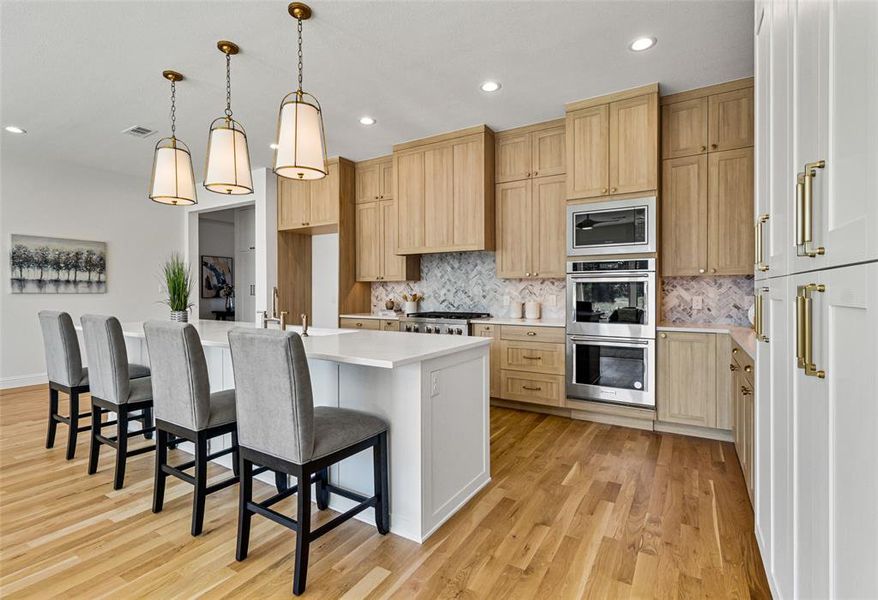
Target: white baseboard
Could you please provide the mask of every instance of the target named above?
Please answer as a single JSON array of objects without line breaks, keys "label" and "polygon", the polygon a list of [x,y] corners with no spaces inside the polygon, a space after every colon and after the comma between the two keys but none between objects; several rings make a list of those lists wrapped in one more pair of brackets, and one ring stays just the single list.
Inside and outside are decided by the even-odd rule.
[{"label": "white baseboard", "polygon": [[44,384],[48,382],[47,375],[46,372],[33,374],[0,378],[0,389],[5,389],[29,386],[33,385]]}]

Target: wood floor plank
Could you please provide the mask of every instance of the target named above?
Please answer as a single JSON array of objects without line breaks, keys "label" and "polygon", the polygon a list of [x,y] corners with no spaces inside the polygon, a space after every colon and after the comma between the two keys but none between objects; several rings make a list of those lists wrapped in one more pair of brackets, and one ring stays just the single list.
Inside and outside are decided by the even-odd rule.
[{"label": "wood floor plank", "polygon": [[[491,408],[492,482],[422,545],[392,535],[382,536],[370,525],[352,519],[312,544],[306,597],[358,599],[456,598],[460,599],[601,598],[770,598],[753,532],[753,515],[732,444],[637,430],[501,408]],[[59,426],[55,449],[45,450],[46,386],[0,391],[0,597],[11,598],[290,598],[295,533],[261,518],[254,518],[248,559],[239,563],[234,558],[238,490],[232,486],[208,498],[203,535],[190,537],[191,487],[172,478],[168,482],[164,511],[151,513],[153,459],[151,453],[130,460],[124,489],[113,492],[111,454],[105,450],[98,474],[86,476],[88,434],[81,435],[75,461],[64,460],[65,425]],[[295,497],[277,503],[278,511],[294,515]],[[315,527],[334,514],[311,508]],[[211,464],[211,481],[229,475],[224,468]],[[270,496],[272,487],[257,481],[256,497]],[[188,454],[172,450],[172,460],[186,461]]]}]

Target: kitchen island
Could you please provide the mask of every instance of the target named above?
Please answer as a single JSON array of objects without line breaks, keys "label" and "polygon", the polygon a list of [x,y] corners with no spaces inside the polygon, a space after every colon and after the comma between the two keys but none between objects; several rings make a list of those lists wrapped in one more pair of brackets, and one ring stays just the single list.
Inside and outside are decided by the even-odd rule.
[{"label": "kitchen island", "polygon": [[[365,411],[383,417],[389,424],[391,532],[421,543],[490,481],[489,430],[489,339],[475,337],[437,336],[404,333],[311,328],[303,341],[310,368],[315,405],[335,406]],[[203,320],[193,323],[201,336],[213,391],[235,387],[227,334],[230,329],[254,324]],[[329,476],[334,484],[368,495],[372,494],[372,458],[369,450],[334,465]],[[130,361],[148,365],[148,353],[141,323],[122,323]],[[334,495],[329,507],[342,512],[355,503]],[[369,509],[356,517],[374,524],[373,510]],[[228,455],[217,462],[231,467]],[[301,328],[287,327],[300,333]]]}]

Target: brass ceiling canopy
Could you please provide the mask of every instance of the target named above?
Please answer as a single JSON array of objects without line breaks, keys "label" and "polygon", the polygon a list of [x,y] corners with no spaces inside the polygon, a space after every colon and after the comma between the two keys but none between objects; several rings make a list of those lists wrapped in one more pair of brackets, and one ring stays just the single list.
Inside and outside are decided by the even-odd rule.
[{"label": "brass ceiling canopy", "polygon": [[217,48],[223,53],[227,55],[235,55],[239,53],[240,49],[238,45],[233,42],[225,40],[221,40],[217,42]]},{"label": "brass ceiling canopy", "polygon": [[311,8],[306,4],[299,2],[291,2],[288,7],[288,11],[291,16],[298,20],[308,20],[312,14]]},{"label": "brass ceiling canopy", "polygon": [[164,78],[172,82],[183,81],[184,77],[181,73],[171,70],[165,70],[162,74]]}]

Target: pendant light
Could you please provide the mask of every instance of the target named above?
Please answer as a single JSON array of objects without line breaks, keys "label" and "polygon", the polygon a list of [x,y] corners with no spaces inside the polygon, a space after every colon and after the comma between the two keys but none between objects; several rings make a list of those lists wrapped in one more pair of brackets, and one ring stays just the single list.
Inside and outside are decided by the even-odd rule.
[{"label": "pendant light", "polygon": [[233,42],[222,40],[217,43],[217,47],[226,57],[226,101],[225,116],[215,119],[210,125],[205,172],[204,187],[210,191],[223,194],[234,195],[250,194],[253,190],[248,147],[246,133],[241,124],[232,118],[231,99],[230,66],[231,56],[239,53],[239,47]]},{"label": "pendant light", "polygon": [[298,89],[283,98],[279,112],[274,163],[274,172],[281,177],[298,180],[309,180],[320,179],[326,176],[326,154],[321,107],[316,98],[302,89],[302,22],[310,18],[312,13],[310,7],[297,1],[288,5],[288,13],[297,20],[298,42]]},{"label": "pendant light", "polygon": [[156,143],[149,198],[154,201],[165,204],[174,205],[189,205],[197,203],[196,190],[190,152],[187,145],[175,137],[176,124],[175,106],[176,96],[176,83],[183,80],[183,75],[175,71],[167,70],[163,72],[163,77],[171,82],[171,137],[161,139]]}]

